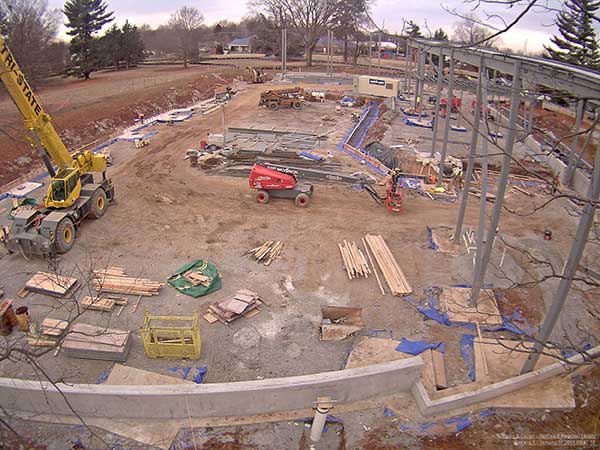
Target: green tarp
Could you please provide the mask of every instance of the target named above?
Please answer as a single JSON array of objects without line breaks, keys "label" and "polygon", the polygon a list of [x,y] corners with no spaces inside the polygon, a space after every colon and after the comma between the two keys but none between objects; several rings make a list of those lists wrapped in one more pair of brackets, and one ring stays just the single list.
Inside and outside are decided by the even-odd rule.
[{"label": "green tarp", "polygon": [[[190,263],[184,265],[177,269],[174,274],[170,276],[167,282],[176,289],[185,294],[196,298],[203,296],[220,289],[221,287],[221,278],[219,273],[214,264],[200,259],[198,259]],[[210,284],[207,286],[199,285],[195,286],[183,277],[183,274],[191,270],[201,274],[202,274],[210,279]]]}]

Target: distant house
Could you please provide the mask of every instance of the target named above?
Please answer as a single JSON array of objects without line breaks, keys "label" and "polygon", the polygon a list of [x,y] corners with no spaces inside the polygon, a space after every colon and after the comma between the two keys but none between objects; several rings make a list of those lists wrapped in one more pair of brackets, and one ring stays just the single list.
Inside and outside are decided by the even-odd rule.
[{"label": "distant house", "polygon": [[228,45],[228,49],[229,53],[252,53],[252,41],[255,36],[253,35],[251,36],[237,38],[231,41]]}]

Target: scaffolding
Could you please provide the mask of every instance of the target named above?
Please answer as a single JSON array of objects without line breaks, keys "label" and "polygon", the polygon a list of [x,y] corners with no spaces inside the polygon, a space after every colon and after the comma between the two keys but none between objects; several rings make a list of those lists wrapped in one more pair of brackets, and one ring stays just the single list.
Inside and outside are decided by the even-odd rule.
[{"label": "scaffolding", "polygon": [[145,312],[144,319],[144,325],[141,330],[141,334],[146,353],[149,358],[174,358],[199,359],[201,352],[201,342],[198,313],[191,316],[153,316]]}]

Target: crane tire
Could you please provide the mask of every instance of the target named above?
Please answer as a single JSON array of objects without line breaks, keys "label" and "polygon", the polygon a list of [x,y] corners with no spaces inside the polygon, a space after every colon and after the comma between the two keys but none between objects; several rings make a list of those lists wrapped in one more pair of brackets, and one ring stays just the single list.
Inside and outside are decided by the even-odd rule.
[{"label": "crane tire", "polygon": [[268,192],[263,190],[259,190],[256,196],[256,201],[260,204],[266,204],[269,202],[270,198],[270,196]]},{"label": "crane tire", "polygon": [[294,102],[292,105],[293,108],[297,110],[301,109],[302,106],[301,102]]},{"label": "crane tire", "polygon": [[65,216],[59,223],[56,229],[55,238],[55,245],[57,253],[62,254],[68,252],[73,246],[75,238],[75,229],[73,223],[71,219]]},{"label": "crane tire", "polygon": [[307,194],[301,193],[295,197],[295,206],[298,207],[305,208],[309,205],[310,201],[310,197]]},{"label": "crane tire", "polygon": [[99,219],[105,214],[107,205],[107,199],[106,194],[102,188],[98,188],[94,193],[90,201],[90,208],[89,217],[92,219]]},{"label": "crane tire", "polygon": [[279,106],[277,102],[272,102],[269,104],[269,108],[274,111],[278,109]]}]

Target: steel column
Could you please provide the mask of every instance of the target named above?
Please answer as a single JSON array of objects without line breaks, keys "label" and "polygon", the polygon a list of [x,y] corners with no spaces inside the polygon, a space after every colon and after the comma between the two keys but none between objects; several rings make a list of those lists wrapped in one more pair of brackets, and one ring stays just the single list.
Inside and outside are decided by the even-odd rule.
[{"label": "steel column", "polygon": [[574,173],[576,168],[575,161],[576,163],[577,146],[579,139],[577,135],[580,131],[583,117],[585,102],[584,100],[579,100],[577,104],[575,126],[574,133],[575,135],[572,140],[571,149],[569,153],[568,166],[563,173],[563,184],[567,185],[568,187],[572,188],[573,180]]},{"label": "steel column", "polygon": [[439,167],[439,171],[437,183],[438,188],[442,186],[443,172],[447,152],[449,133],[452,124],[451,123],[451,114],[453,98],[454,71],[455,65],[453,57],[453,52],[450,53],[450,68],[448,86],[448,100],[443,141]]},{"label": "steel column", "polygon": [[432,148],[431,153],[432,158],[436,152],[437,137],[439,126],[440,119],[439,114],[440,104],[443,81],[444,55],[441,48],[439,57],[437,73],[438,78],[437,83],[435,110],[434,109],[435,115],[433,125]]},{"label": "steel column", "polygon": [[562,310],[566,300],[585,248],[594,220],[596,209],[596,203],[600,198],[600,143],[599,141],[595,157],[593,177],[588,193],[588,201],[584,204],[583,212],[576,233],[575,239],[571,248],[558,288],[555,292],[552,304],[545,318],[535,342],[534,347],[521,371],[522,374],[530,372],[535,368],[541,353],[549,339]]},{"label": "steel column", "polygon": [[408,93],[410,89],[409,88],[409,77],[408,62],[409,46],[409,42],[407,37],[406,41],[405,52],[405,92]]},{"label": "steel column", "polygon": [[515,143],[517,122],[519,110],[521,83],[521,61],[516,61],[514,67],[511,101],[508,129],[505,146],[501,173],[499,179],[496,197],[490,225],[488,230],[487,237],[480,262],[476,267],[470,301],[472,304],[476,304],[479,297],[480,291],[483,285],[487,268],[492,251],[503,205],[505,192],[512,159],[513,148]]},{"label": "steel column", "polygon": [[454,234],[454,243],[460,245],[465,214],[468,201],[469,193],[475,161],[481,115],[483,74],[484,68],[484,59],[482,56],[479,66],[479,71],[478,84],[476,96],[476,107],[474,116],[472,136],[471,138],[468,165],[464,180],[460,207]]}]

